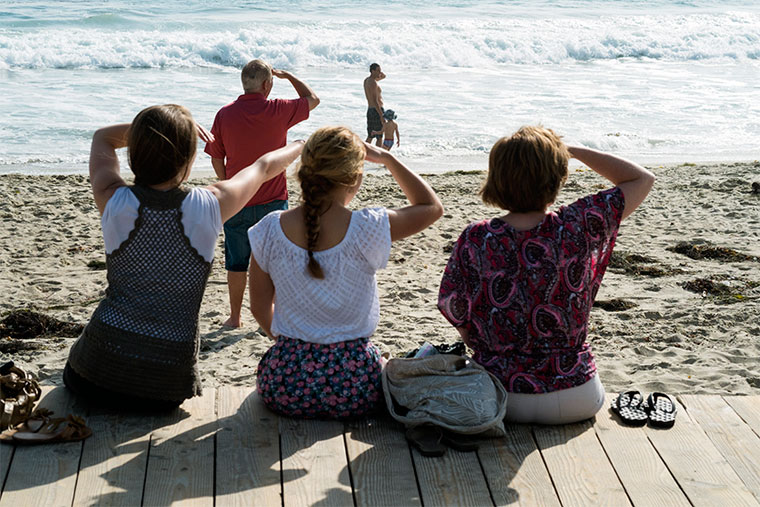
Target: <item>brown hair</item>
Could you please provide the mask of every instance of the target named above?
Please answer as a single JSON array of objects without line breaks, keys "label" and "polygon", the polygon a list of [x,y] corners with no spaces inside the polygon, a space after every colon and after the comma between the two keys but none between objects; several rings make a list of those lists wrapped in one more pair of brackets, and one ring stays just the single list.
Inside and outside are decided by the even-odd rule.
[{"label": "brown hair", "polygon": [[523,212],[542,211],[555,200],[568,175],[568,161],[571,157],[566,145],[562,142],[561,137],[551,130],[540,126],[526,126],[521,128],[509,138],[505,137],[498,140],[490,150],[488,175],[480,191],[483,202],[513,212]]},{"label": "brown hair", "polygon": [[247,93],[252,93],[262,91],[262,85],[272,79],[272,66],[258,58],[247,63],[243,68],[241,74],[241,79],[244,91]]},{"label": "brown hair", "polygon": [[182,171],[187,171],[196,153],[196,132],[195,123],[189,110],[182,106],[174,104],[167,104],[148,107],[139,112],[132,122],[128,135],[128,158],[130,167],[135,176],[135,184],[146,186],[158,184],[172,180]]},{"label": "brown hair", "polygon": [[320,279],[324,278],[323,270],[314,257],[313,252],[319,238],[319,217],[326,211],[325,204],[331,192],[339,186],[351,187],[357,184],[361,176],[366,150],[358,136],[345,127],[323,127],[314,132],[305,144],[301,156],[301,163],[298,172],[302,192],[301,196],[304,212],[309,260],[307,267],[312,277]]}]

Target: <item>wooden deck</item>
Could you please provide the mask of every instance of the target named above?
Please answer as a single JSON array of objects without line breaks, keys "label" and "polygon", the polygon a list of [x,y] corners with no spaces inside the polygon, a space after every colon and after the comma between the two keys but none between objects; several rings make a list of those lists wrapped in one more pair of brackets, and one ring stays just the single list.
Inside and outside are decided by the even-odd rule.
[{"label": "wooden deck", "polygon": [[142,505],[390,505],[552,505],[556,506],[617,505],[651,505],[760,506],[760,397],[681,396],[676,426],[667,430],[622,427],[605,409],[593,421],[558,427],[510,425],[507,438],[484,441],[477,453],[448,452],[444,458],[424,458],[406,444],[401,427],[391,420],[375,420],[348,424],[280,418],[266,410],[250,388],[223,387],[188,401],[173,414],[157,417],[86,412],[61,388],[47,388],[41,404],[61,415],[71,413],[83,414],[95,434],[84,442],[27,447],[0,446],[1,506]]}]

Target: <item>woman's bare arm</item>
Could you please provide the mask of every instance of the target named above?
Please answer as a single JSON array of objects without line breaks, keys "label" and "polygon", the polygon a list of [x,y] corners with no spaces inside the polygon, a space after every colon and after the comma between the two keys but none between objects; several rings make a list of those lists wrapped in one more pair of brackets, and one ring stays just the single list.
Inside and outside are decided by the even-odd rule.
[{"label": "woman's bare arm", "polygon": [[620,188],[623,192],[625,199],[625,205],[621,219],[627,218],[643,201],[653,186],[655,179],[655,175],[643,167],[635,163],[616,156],[592,149],[578,146],[567,146],[572,156]]},{"label": "woman's bare arm", "polygon": [[392,242],[414,234],[424,229],[436,221],[443,213],[443,205],[431,187],[418,175],[410,170],[391,153],[365,142],[366,156],[367,161],[384,164],[394,178],[409,201],[410,205],[403,208],[388,210]]}]

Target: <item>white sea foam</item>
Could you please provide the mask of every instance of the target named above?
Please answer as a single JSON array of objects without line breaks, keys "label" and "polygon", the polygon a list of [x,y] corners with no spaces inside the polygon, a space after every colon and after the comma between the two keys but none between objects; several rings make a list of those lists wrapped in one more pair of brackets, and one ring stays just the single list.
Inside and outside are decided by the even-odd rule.
[{"label": "white sea foam", "polygon": [[[760,69],[760,5],[753,1],[589,0],[380,0],[376,2],[303,0],[229,0],[211,5],[197,0],[166,0],[136,4],[125,0],[54,0],[44,3],[26,0],[0,9],[0,172],[86,172],[91,133],[101,125],[129,120],[146,105],[171,102],[186,104],[201,123],[210,126],[216,111],[239,95],[239,67],[255,56],[293,71],[316,90],[322,101],[309,120],[291,128],[290,138],[304,138],[322,124],[344,124],[364,136],[366,103],[361,85],[369,62],[380,61],[389,77],[381,83],[386,105],[398,112],[402,144],[393,150],[420,170],[484,168],[492,142],[523,125],[541,123],[561,133],[566,139],[647,162],[757,159],[760,154],[760,102],[757,98]],[[293,97],[295,92],[286,81],[276,80],[272,96]],[[196,167],[211,171],[207,155],[199,154]]]},{"label": "white sea foam", "polygon": [[134,29],[133,24],[102,27],[102,20],[93,28],[44,28],[37,30],[3,30],[0,34],[0,69],[33,69],[50,68],[83,69],[191,67],[239,67],[256,55],[284,68],[329,67],[347,68],[376,60],[392,60],[398,68],[422,68],[490,66],[508,64],[548,64],[627,59],[645,59],[674,62],[695,61],[760,61],[760,14],[746,13],[721,14],[612,16],[590,19],[479,19],[369,22],[365,21],[331,21],[284,23],[260,23],[233,31],[206,31],[201,29],[157,30]]}]

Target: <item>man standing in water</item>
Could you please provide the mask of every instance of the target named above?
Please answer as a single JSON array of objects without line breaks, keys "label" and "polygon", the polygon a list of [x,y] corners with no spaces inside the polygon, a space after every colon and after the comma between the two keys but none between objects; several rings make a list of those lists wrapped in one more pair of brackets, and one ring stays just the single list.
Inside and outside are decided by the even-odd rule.
[{"label": "man standing in water", "polygon": [[[308,113],[319,104],[319,99],[310,87],[286,71],[274,69],[267,63],[257,59],[246,64],[241,73],[244,94],[239,96],[236,101],[223,107],[216,115],[211,131],[215,140],[207,144],[205,150],[212,158],[212,165],[219,179],[228,179],[244,168],[252,164],[262,155],[286,145],[288,128],[310,117]],[[242,304],[247,283],[247,274],[251,252],[247,234],[248,229],[272,211],[287,209],[288,194],[285,173],[281,174],[261,185],[259,190],[240,212],[224,223],[225,268],[227,272],[230,306],[230,316],[223,326],[240,328]],[[298,95],[299,99],[267,99],[273,87],[273,77],[288,80]]]},{"label": "man standing in water", "polygon": [[385,123],[383,116],[383,103],[381,89],[377,82],[387,77],[382,71],[378,63],[372,63],[369,68],[370,74],[364,81],[364,90],[368,102],[367,119],[367,130],[368,134],[366,142],[371,142],[373,136],[376,140],[376,146],[382,146],[382,134],[377,135],[373,135],[373,132],[381,131]]}]

